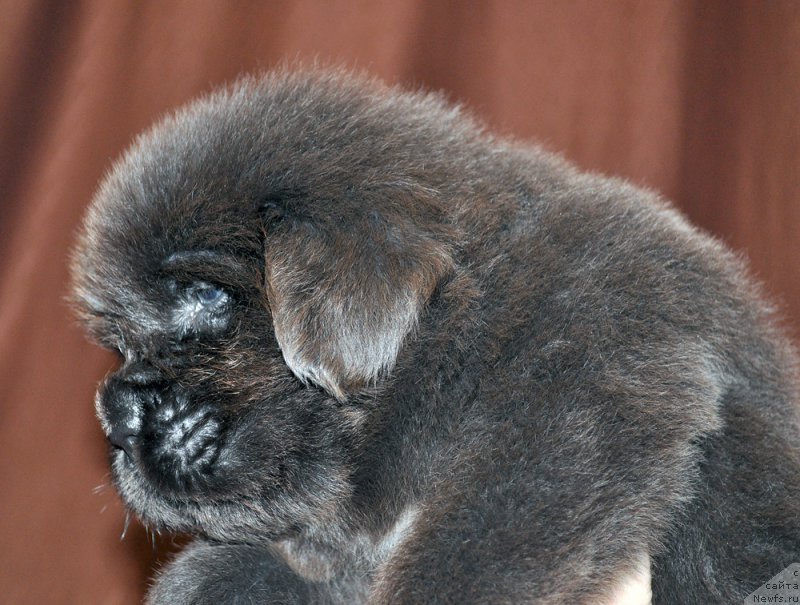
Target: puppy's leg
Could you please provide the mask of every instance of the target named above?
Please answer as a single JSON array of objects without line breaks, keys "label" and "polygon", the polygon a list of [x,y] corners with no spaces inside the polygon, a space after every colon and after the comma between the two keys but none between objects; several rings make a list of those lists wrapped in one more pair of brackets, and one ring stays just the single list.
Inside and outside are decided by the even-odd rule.
[{"label": "puppy's leg", "polygon": [[[553,431],[545,421],[518,430],[525,420],[509,421],[504,442],[491,449],[491,455],[465,453],[453,463],[452,472],[439,484],[432,498],[419,504],[419,515],[385,564],[377,572],[370,603],[386,605],[456,604],[529,605],[646,605],[649,601],[650,583],[648,554],[657,547],[676,510],[691,492],[691,448],[664,451],[649,441],[624,440],[615,434],[620,423],[585,421],[585,414],[560,412],[559,431]],[[480,442],[480,433],[469,441],[476,452],[488,441]],[[621,450],[614,457],[609,454],[610,443]]]},{"label": "puppy's leg", "polygon": [[[575,524],[571,533],[548,534],[549,527],[560,525],[559,519],[514,519],[512,511],[455,506],[442,516],[418,520],[396,552],[378,572],[368,603],[378,605],[419,605],[423,604],[460,605],[486,604],[499,605],[554,605],[565,603],[580,605],[652,605],[650,558],[645,554],[631,554],[644,545],[633,535],[625,536],[626,515],[618,516],[619,526],[609,533],[594,531],[589,524]],[[538,524],[540,531],[529,531]]]},{"label": "puppy's leg", "polygon": [[159,576],[146,601],[148,605],[251,605],[274,604],[289,605],[314,602],[323,604],[325,599],[315,596],[312,587],[289,569],[283,562],[272,556],[267,549],[252,546],[215,544],[198,541],[186,548]]}]

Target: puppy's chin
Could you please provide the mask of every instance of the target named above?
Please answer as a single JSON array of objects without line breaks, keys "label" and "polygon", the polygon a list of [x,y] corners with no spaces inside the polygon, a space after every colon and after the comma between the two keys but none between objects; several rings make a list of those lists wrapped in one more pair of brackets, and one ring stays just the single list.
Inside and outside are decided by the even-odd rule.
[{"label": "puppy's chin", "polygon": [[129,509],[148,527],[176,532],[198,534],[219,540],[247,542],[270,542],[291,534],[299,524],[316,525],[336,516],[342,502],[350,495],[350,489],[343,476],[329,475],[316,481],[316,488],[293,493],[288,491],[273,499],[266,499],[252,493],[244,493],[236,495],[216,496],[210,492],[179,496],[168,493],[150,483],[124,452],[116,451],[112,453],[112,473],[115,486]]},{"label": "puppy's chin", "polygon": [[191,532],[196,531],[192,521],[193,516],[187,509],[187,503],[181,503],[178,499],[166,497],[146,481],[136,463],[130,456],[120,449],[112,448],[110,452],[110,458],[113,482],[125,505],[130,510],[147,526],[156,529],[165,529],[178,532]]}]

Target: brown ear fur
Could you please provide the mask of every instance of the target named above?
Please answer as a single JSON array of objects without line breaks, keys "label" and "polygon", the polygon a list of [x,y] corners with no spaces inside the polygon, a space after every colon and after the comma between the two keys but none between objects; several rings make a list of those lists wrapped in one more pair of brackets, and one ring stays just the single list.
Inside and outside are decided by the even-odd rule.
[{"label": "brown ear fur", "polygon": [[414,328],[420,313],[439,280],[452,269],[453,263],[450,247],[443,239],[419,224],[419,216],[397,203],[354,216],[337,208],[322,219],[310,217],[283,223],[268,239],[266,254],[266,281],[275,334],[287,365],[300,380],[316,383],[340,400],[359,387],[373,382],[392,369],[403,341]]}]

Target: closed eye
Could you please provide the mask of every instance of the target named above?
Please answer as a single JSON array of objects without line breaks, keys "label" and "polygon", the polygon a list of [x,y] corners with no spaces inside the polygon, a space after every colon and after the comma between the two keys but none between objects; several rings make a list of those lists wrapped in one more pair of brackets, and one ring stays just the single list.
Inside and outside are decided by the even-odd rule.
[{"label": "closed eye", "polygon": [[224,331],[229,324],[232,304],[231,298],[227,291],[219,286],[205,281],[195,281],[177,289],[176,305],[173,309],[172,320],[176,332],[179,337],[214,334]]},{"label": "closed eye", "polygon": [[226,295],[225,291],[216,286],[207,284],[201,282],[194,288],[194,298],[203,305],[212,306],[220,302]]}]

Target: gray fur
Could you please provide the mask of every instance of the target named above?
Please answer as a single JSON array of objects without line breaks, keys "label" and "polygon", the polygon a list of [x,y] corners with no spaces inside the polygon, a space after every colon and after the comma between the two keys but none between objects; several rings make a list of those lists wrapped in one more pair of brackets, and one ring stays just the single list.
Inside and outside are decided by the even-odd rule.
[{"label": "gray fur", "polygon": [[121,353],[122,365],[99,388],[97,412],[110,439],[114,481],[128,507],[154,528],[194,533],[197,540],[161,573],[148,599],[152,605],[200,603],[532,603],[598,603],[650,556],[654,604],[733,604],[800,556],[795,354],[773,323],[772,314],[736,256],[694,228],[658,196],[613,179],[583,173],[536,147],[494,138],[471,118],[434,95],[402,92],[344,72],[311,71],[244,80],[181,109],[139,138],[106,178],[91,207],[74,259],[75,304],[95,340]]}]

